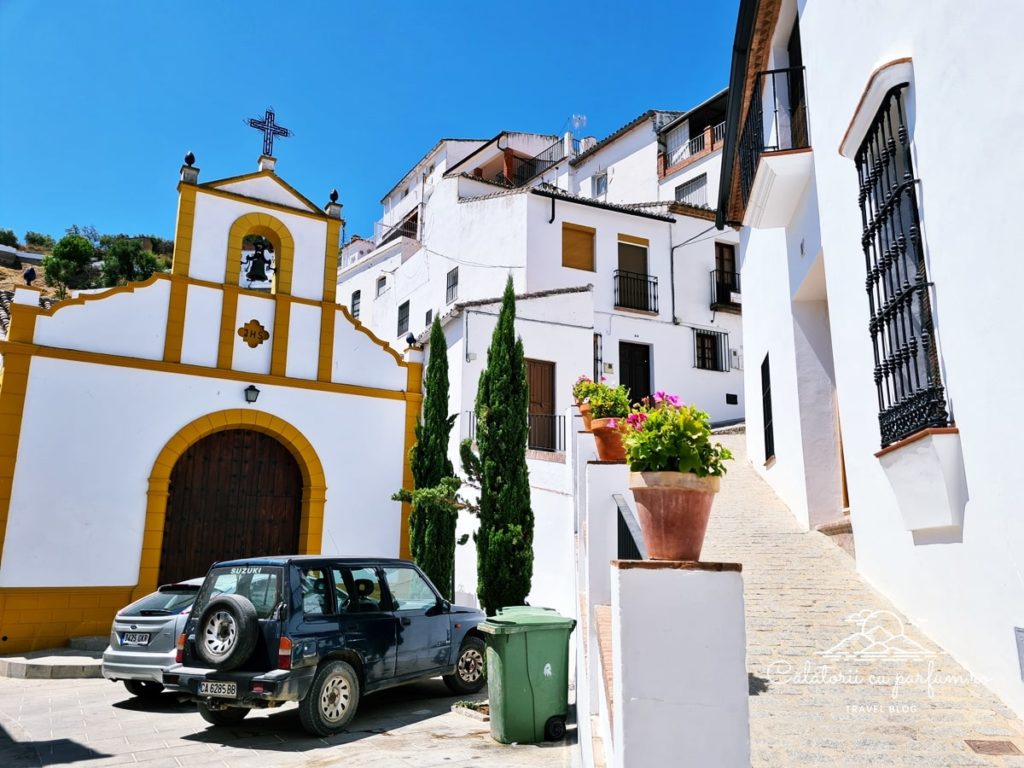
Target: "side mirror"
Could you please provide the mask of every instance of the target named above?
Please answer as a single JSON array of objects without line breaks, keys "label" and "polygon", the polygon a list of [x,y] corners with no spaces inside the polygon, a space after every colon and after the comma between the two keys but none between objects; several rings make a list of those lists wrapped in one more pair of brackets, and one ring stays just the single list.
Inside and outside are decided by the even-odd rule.
[{"label": "side mirror", "polygon": [[440,597],[437,602],[437,608],[438,612],[446,613],[450,611],[451,605],[448,601]]}]

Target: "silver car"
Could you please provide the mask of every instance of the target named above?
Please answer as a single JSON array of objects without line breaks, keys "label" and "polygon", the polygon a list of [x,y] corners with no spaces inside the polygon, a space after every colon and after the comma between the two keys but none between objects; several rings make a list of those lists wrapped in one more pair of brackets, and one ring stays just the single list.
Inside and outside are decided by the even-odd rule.
[{"label": "silver car", "polygon": [[177,636],[182,633],[189,613],[204,579],[197,578],[159,587],[156,591],[120,610],[115,617],[111,631],[110,644],[102,657],[102,675],[112,681],[122,681],[129,692],[136,696],[147,697],[156,696],[163,690],[161,670],[175,662]]}]

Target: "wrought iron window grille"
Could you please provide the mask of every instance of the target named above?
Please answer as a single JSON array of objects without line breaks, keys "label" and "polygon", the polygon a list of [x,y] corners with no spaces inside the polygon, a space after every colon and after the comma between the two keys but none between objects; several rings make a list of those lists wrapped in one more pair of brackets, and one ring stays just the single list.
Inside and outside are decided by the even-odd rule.
[{"label": "wrought iron window grille", "polygon": [[887,93],[855,157],[860,186],[859,197],[863,228],[861,243],[864,252],[867,275],[865,285],[870,311],[869,329],[874,355],[873,376],[877,391],[881,445],[885,447],[925,428],[946,426],[950,423],[942,382],[923,244],[916,186],[904,104],[907,83],[896,86]]}]

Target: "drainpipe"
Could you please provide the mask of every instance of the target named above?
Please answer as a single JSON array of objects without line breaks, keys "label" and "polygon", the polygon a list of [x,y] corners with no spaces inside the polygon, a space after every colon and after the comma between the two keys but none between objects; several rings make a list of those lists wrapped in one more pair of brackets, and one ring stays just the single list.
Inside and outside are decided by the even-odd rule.
[{"label": "drainpipe", "polygon": [[553,195],[551,198],[551,216],[548,222],[550,224],[554,222],[555,216],[555,206],[556,200]]}]

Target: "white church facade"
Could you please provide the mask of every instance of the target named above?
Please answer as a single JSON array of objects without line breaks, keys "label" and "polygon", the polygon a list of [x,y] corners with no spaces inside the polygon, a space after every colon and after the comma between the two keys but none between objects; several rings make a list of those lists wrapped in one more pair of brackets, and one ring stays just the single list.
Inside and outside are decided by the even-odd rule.
[{"label": "white church facade", "polygon": [[[73,636],[106,634],[115,610],[165,582],[202,575],[213,560],[258,554],[315,553],[390,556],[407,554],[407,510],[390,497],[412,481],[406,460],[422,398],[420,353],[411,350],[406,359],[359,324],[335,300],[339,232],[343,224],[336,196],[321,210],[275,175],[273,158],[261,156],[259,172],[201,184],[193,166],[182,166],[172,273],[42,308],[33,289],[19,288],[12,302],[7,337],[0,341],[0,653],[56,646]],[[267,244],[268,290],[250,290],[243,249],[253,236]]]}]

